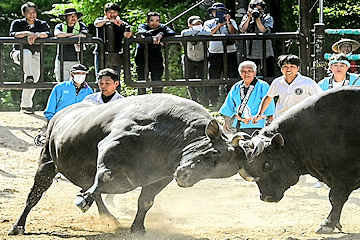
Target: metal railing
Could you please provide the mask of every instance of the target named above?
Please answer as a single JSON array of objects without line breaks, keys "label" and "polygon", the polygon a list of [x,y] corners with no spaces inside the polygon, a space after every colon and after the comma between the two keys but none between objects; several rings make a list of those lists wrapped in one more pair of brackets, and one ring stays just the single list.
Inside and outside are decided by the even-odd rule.
[{"label": "metal railing", "polygon": [[[151,37],[143,37],[139,35],[129,39],[125,40],[123,49],[124,65],[123,67],[125,83],[131,87],[138,88],[153,87],[176,86],[206,86],[231,85],[239,80],[238,78],[228,78],[227,65],[232,63],[228,63],[225,53],[223,57],[224,71],[222,79],[208,79],[208,61],[205,57],[204,66],[204,73],[205,79],[192,79],[188,77],[187,59],[185,62],[184,77],[180,79],[170,79],[169,48],[171,44],[181,44],[184,48],[185,60],[187,53],[187,42],[201,41],[206,46],[209,41],[222,41],[225,48],[228,41],[235,41],[243,44],[237,44],[243,54],[242,58],[246,60],[246,40],[262,40],[265,47],[266,40],[283,40],[296,39],[300,44],[300,49],[305,49],[308,43],[304,35],[298,32],[280,32],[276,33],[257,34],[253,33],[228,35],[222,34],[217,34],[210,36],[188,36],[184,37],[179,35],[163,38],[162,42],[164,45],[164,55],[165,73],[163,81],[151,81],[148,77],[149,68],[148,57],[148,44],[153,42]],[[98,44],[99,48],[99,69],[104,68],[105,44],[100,38],[51,38],[37,39],[35,43],[40,45],[41,58],[40,59],[40,78],[38,83],[28,83],[24,84],[23,77],[24,79],[23,68],[23,61],[21,56],[20,63],[19,82],[5,82],[4,69],[4,45],[19,44],[21,50],[23,49],[23,45],[28,43],[26,39],[19,39],[11,37],[0,37],[0,89],[23,89],[27,88],[46,89],[51,89],[58,82],[52,82],[46,81],[44,71],[44,46],[49,45],[80,44],[80,62],[83,63],[83,44]],[[131,57],[131,45],[140,44],[145,44],[145,80],[139,81],[131,74],[132,65],[130,63]],[[307,71],[306,61],[302,61],[301,70]],[[305,51],[300,51],[300,59],[306,59],[308,56],[301,56]],[[263,58],[266,59],[266,49],[264,46],[263,51]],[[61,66],[60,72],[63,74],[62,67],[63,57],[60,58]],[[264,67],[263,72],[266,72],[266,61],[264,61]],[[204,54],[207,55],[207,48],[204,48]],[[90,85],[95,87],[95,83],[91,82]],[[62,46],[61,51],[64,51]]]},{"label": "metal railing", "polygon": [[[44,54],[45,56],[44,47],[46,45],[53,45],[78,44],[80,43],[79,61],[83,64],[84,57],[83,44],[98,44],[99,48],[99,66],[103,68],[104,66],[104,45],[103,41],[99,38],[49,38],[37,39],[35,44],[40,45],[40,80],[36,83],[24,83],[23,65],[23,61],[22,52],[24,44],[28,44],[27,39],[20,39],[12,37],[0,37],[0,89],[14,89],[12,90],[34,88],[39,89],[52,89],[54,85],[59,82],[47,82],[44,78],[45,74],[44,67]],[[20,61],[19,82],[5,82],[4,69],[4,55],[5,57],[4,48],[5,45],[11,45],[18,44],[20,51]],[[63,75],[63,63],[64,49],[65,48],[61,47],[60,62],[60,71],[62,77]],[[95,83],[90,83],[90,85],[95,86]]]},{"label": "metal railing", "polygon": [[[307,41],[304,35],[298,32],[280,32],[278,33],[271,33],[261,34],[252,33],[227,35],[223,34],[217,34],[210,36],[182,36],[178,35],[164,38],[161,40],[164,45],[164,54],[165,76],[163,81],[150,81],[148,74],[149,70],[148,55],[148,44],[153,42],[151,37],[145,37],[138,35],[125,41],[124,46],[124,77],[125,83],[129,86],[137,88],[152,87],[177,86],[204,86],[231,85],[238,81],[238,78],[228,78],[227,68],[228,62],[225,54],[223,55],[224,71],[224,76],[220,79],[189,79],[187,71],[187,65],[185,61],[185,77],[180,79],[170,79],[169,69],[169,44],[182,44],[186,50],[184,52],[186,60],[187,52],[186,47],[188,42],[193,42],[195,41],[204,42],[204,47],[208,41],[222,41],[225,47],[227,41],[243,41],[243,43],[247,40],[262,40],[265,47],[266,40],[273,40],[282,39],[286,40],[291,39],[297,39],[300,43],[300,48],[306,48],[307,44]],[[131,73],[131,68],[130,59],[131,55],[130,50],[130,46],[136,44],[145,44],[145,80],[139,81],[134,78]],[[204,77],[208,76],[208,61],[205,57],[204,65]],[[302,61],[301,70],[302,68],[304,72],[307,68],[306,61]],[[263,50],[263,59],[266,59],[266,48],[264,47]],[[244,54],[246,54],[246,43],[242,45]],[[207,55],[207,50],[205,47],[204,52],[205,56]],[[263,71],[266,72],[266,65]],[[306,56],[299,56],[301,57],[306,58]],[[300,50],[300,55],[303,53]]]}]

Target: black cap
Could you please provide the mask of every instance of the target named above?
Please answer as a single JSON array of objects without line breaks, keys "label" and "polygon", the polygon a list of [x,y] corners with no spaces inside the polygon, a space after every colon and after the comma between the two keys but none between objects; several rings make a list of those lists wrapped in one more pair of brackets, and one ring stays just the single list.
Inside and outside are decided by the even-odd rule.
[{"label": "black cap", "polygon": [[66,15],[77,14],[78,18],[81,18],[83,15],[84,14],[80,12],[76,12],[78,11],[74,8],[67,8],[69,9],[65,9],[65,13],[63,14],[58,15],[61,17],[65,17],[68,16]]},{"label": "black cap", "polygon": [[229,11],[223,3],[216,3],[212,4],[212,6],[207,9],[210,11],[210,12],[214,10],[224,10]]},{"label": "black cap", "polygon": [[88,73],[87,69],[84,65],[80,64],[76,64],[72,66],[70,70],[71,73],[76,73],[83,72]]}]

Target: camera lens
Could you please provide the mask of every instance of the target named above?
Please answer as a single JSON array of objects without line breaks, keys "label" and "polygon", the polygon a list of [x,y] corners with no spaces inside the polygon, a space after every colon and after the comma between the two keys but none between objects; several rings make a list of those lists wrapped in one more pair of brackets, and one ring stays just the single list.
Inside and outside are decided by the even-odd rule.
[{"label": "camera lens", "polygon": [[252,11],[252,15],[254,18],[258,18],[260,15],[260,13],[258,9],[256,8]]}]

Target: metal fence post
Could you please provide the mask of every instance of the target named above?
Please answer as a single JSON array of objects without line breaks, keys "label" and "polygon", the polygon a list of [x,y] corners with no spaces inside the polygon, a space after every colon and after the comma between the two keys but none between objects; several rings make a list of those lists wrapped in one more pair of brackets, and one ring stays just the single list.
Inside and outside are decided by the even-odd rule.
[{"label": "metal fence post", "polygon": [[314,79],[317,83],[318,82],[324,78],[325,74],[325,69],[327,68],[327,64],[324,60],[325,46],[325,24],[321,23],[315,23],[314,26],[314,59],[313,63],[314,75]]}]

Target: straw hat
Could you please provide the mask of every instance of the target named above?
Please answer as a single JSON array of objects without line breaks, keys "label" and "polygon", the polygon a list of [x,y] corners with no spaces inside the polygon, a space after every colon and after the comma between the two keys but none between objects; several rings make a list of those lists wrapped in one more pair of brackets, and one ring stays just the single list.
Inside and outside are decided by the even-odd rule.
[{"label": "straw hat", "polygon": [[351,44],[352,46],[352,52],[357,50],[360,46],[360,43],[358,41],[350,39],[345,38],[343,39],[342,39],[332,45],[332,50],[336,53],[340,53],[340,47],[341,45],[346,43],[347,44]]}]

